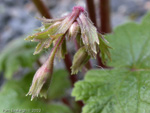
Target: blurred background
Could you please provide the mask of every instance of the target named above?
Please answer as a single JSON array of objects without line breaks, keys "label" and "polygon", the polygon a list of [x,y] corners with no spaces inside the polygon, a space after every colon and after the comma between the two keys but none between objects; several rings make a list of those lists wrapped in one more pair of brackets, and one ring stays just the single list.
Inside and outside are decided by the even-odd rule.
[{"label": "blurred background", "polygon": [[[36,17],[40,17],[40,15],[32,1],[33,0],[0,0],[0,51],[4,48],[7,43],[12,40],[23,35],[27,35],[31,33],[34,29],[41,26],[41,22],[34,18]],[[133,20],[140,21],[141,17],[149,10],[150,10],[150,1],[148,0],[110,0],[111,10],[111,21],[112,27],[114,27],[120,24],[122,24],[128,21]],[[85,7],[86,5],[84,0],[41,0],[45,3],[49,10],[53,18],[59,17],[67,13],[71,12],[73,6],[78,5],[84,6]],[[99,7],[98,6],[98,0],[95,0],[95,8]],[[99,18],[97,18],[97,22],[99,23]],[[97,13],[99,13],[98,10]]]},{"label": "blurred background", "polygon": [[[44,58],[42,57],[39,62],[39,56],[33,56],[33,52],[36,44],[30,43],[26,43],[28,42],[23,40],[23,39],[34,32],[34,30],[41,26],[41,22],[35,18],[37,17],[41,17],[40,11],[39,11],[38,7],[35,2],[37,0],[0,0],[0,84],[2,91],[0,91],[0,101],[4,101],[4,105],[0,105],[0,109],[9,108],[14,108],[13,102],[9,104],[9,99],[7,102],[6,98],[10,99],[14,97],[15,101],[19,98],[23,100],[27,98],[23,95],[28,91],[32,78],[36,70],[45,60],[48,50],[44,51]],[[110,26],[112,30],[117,26],[123,24],[127,22],[132,21],[140,22],[142,17],[150,10],[150,0],[110,0],[110,14],[109,12],[110,18]],[[91,4],[87,7],[86,6],[87,0],[41,0],[48,10],[52,18],[58,18],[71,12],[72,8],[77,5],[84,6],[88,11],[91,8],[93,8]],[[9,81],[17,78],[17,80],[29,73],[30,77],[29,78],[29,83],[26,87],[24,92],[21,92],[22,89],[20,89],[16,86],[11,88],[13,89],[17,88],[18,92],[11,95],[3,89],[8,88],[9,85],[2,89],[3,84],[7,81]],[[53,89],[57,88],[54,92],[52,90],[51,99],[55,99],[55,102],[57,102],[59,97],[64,105],[69,105],[64,96],[69,96],[71,91],[70,89],[66,91],[64,90],[72,85],[69,81],[65,81],[65,84],[60,82],[59,86],[52,85]],[[99,1],[101,0],[95,0],[93,5],[96,12],[96,18],[97,28],[100,28],[102,24],[100,18]],[[53,109],[54,108],[61,111],[63,107],[64,112],[61,113],[70,113],[68,109],[64,107],[57,106],[51,105]],[[55,68],[65,68],[64,62],[60,61],[59,65],[55,65]],[[74,54],[74,48],[71,44],[69,47],[70,53]],[[55,75],[62,74],[62,73],[66,75],[66,72],[61,70],[55,73]],[[111,33],[106,31],[100,30],[102,34],[107,33]],[[68,77],[62,75],[61,81]],[[20,105],[21,101],[17,101],[16,106]],[[22,104],[24,105],[18,108],[25,108],[26,104]],[[65,88],[58,89],[60,86],[64,86]],[[25,85],[26,81],[24,81],[22,87]],[[63,96],[57,95],[62,93],[63,92]],[[55,83],[59,78],[53,77],[56,79]],[[60,113],[60,112],[50,112],[53,113]],[[21,93],[21,97],[17,96]],[[30,102],[25,102],[29,105]],[[16,83],[15,80],[12,84]],[[107,22],[103,23],[103,24],[107,24]],[[11,89],[10,92],[14,92]],[[17,41],[16,39],[21,39]],[[81,78],[78,76],[79,80]],[[28,106],[29,108],[33,107]],[[62,92],[58,92],[61,90]],[[100,1],[106,1],[102,0]],[[55,63],[58,64],[58,62]],[[38,105],[41,106],[41,104]],[[66,61],[67,63],[67,58]],[[75,78],[70,78],[73,79]],[[38,106],[33,106],[36,107]]]}]

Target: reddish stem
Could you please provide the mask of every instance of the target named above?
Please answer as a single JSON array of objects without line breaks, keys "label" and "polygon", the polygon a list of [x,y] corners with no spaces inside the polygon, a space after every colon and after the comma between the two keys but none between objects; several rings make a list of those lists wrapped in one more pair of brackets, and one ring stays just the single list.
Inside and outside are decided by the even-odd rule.
[{"label": "reddish stem", "polygon": [[[39,11],[41,15],[46,17],[47,18],[52,18],[52,17],[49,12],[48,9],[43,2],[44,1],[38,0],[32,0],[36,7]],[[70,74],[71,76],[71,69],[70,68],[72,64],[71,61],[70,55],[68,53],[65,57],[64,61],[66,68]],[[70,79],[72,83],[72,87],[73,85],[77,80],[77,79],[76,75],[72,75],[71,77],[70,75]]]},{"label": "reddish stem", "polygon": [[97,27],[96,15],[95,11],[94,0],[86,0],[86,4],[89,15],[90,18],[96,27]]},{"label": "reddish stem", "polygon": [[101,57],[99,55],[100,53],[98,51],[97,56],[98,65],[103,68],[110,68],[104,64],[103,63]]},{"label": "reddish stem", "polygon": [[[99,30],[102,34],[109,33],[112,31],[111,27],[110,12],[110,4],[109,0],[100,0],[100,2],[99,0],[100,4],[99,7],[100,5],[99,11],[100,9],[100,20],[101,26]],[[104,64],[103,64],[101,59],[99,55],[99,54],[98,52],[97,57],[98,65],[104,68],[109,68]]]},{"label": "reddish stem", "polygon": [[99,7],[100,5],[99,11],[100,9],[100,16],[101,28],[100,29],[101,33],[105,34],[106,33],[110,33],[112,30],[111,26],[110,11],[110,0],[100,0],[100,4]]},{"label": "reddish stem", "polygon": [[[40,13],[41,15],[47,18],[52,18],[52,17],[49,12],[47,7],[45,6],[42,0],[32,0],[32,2],[33,2]],[[71,61],[70,55],[68,53],[65,57],[64,62],[67,69],[71,76],[71,69],[70,68],[72,64]],[[72,84],[72,87],[77,80],[78,80],[76,75],[72,75],[71,77],[70,75],[70,79]],[[83,104],[83,102],[81,101],[79,101],[77,102],[80,107],[82,108]],[[64,104],[68,105],[70,108],[69,102],[66,102],[68,101],[63,99],[62,102],[63,100]]]},{"label": "reddish stem", "polygon": [[64,61],[66,68],[70,74],[69,78],[70,78],[72,85],[73,87],[74,85],[74,83],[78,80],[76,75],[71,75],[71,69],[70,68],[72,65],[71,59],[69,54],[66,54],[64,60]]},{"label": "reddish stem", "polygon": [[[86,0],[86,3],[89,14],[90,18],[93,22],[96,27],[98,28],[98,26],[96,20],[96,13],[94,5],[94,1],[92,0]],[[97,61],[99,66],[104,67],[105,67],[103,63],[102,62],[102,61],[100,57],[98,52],[97,54]]]},{"label": "reddish stem", "polygon": [[73,107],[71,106],[70,103],[67,98],[66,99],[65,97],[61,99],[63,103],[71,108]]},{"label": "reddish stem", "polygon": [[40,13],[40,14],[46,18],[52,18],[52,16],[50,14],[48,9],[45,5],[42,0],[32,0],[32,1]]}]

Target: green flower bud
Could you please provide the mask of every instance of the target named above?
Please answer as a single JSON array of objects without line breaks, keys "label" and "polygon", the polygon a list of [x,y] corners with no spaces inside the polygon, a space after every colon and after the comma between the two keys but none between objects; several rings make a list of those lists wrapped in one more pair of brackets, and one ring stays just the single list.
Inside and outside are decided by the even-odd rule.
[{"label": "green flower bud", "polygon": [[69,29],[68,34],[69,36],[68,37],[69,41],[71,39],[75,39],[77,35],[79,32],[80,28],[77,22],[74,22]]},{"label": "green flower bud", "polygon": [[81,36],[83,43],[85,46],[86,50],[90,56],[94,57],[95,59],[96,57],[97,51],[97,47],[95,46],[99,45],[99,39],[97,33],[97,31],[96,26],[95,28],[93,24],[86,15],[85,13],[81,12],[78,19],[77,20],[78,23],[80,27],[81,31]]},{"label": "green flower bud", "polygon": [[31,100],[31,101],[35,98],[33,97],[38,97],[39,94],[42,98],[42,96],[46,98],[47,96],[47,91],[49,87],[52,75],[53,67],[53,65],[49,65],[49,60],[47,60],[37,71],[34,76],[32,83],[32,84],[27,95],[32,95]]},{"label": "green flower bud", "polygon": [[80,69],[87,63],[90,58],[90,57],[86,51],[85,47],[81,47],[76,53],[74,56],[73,61],[73,65],[71,66],[72,72],[72,74],[77,74]]},{"label": "green flower bud", "polygon": [[46,98],[47,97],[47,93],[50,83],[52,77],[53,69],[53,64],[55,55],[58,48],[61,44],[64,38],[65,37],[60,37],[57,41],[52,50],[49,57],[45,63],[39,68],[35,74],[33,79],[32,84],[27,95],[32,95],[31,100],[35,99],[34,98],[34,97],[38,97],[39,94],[42,98],[42,96]]}]

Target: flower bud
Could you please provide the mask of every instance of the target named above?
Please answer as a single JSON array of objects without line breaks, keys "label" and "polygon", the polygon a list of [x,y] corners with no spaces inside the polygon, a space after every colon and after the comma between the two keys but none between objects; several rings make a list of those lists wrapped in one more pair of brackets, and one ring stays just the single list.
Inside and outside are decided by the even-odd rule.
[{"label": "flower bud", "polygon": [[57,50],[64,38],[65,37],[60,37],[56,42],[56,43],[53,48],[48,59],[47,60],[38,70],[35,74],[33,79],[32,84],[27,95],[32,95],[31,99],[32,101],[34,97],[38,97],[39,93],[41,95],[39,96],[44,96],[46,99],[47,95],[47,91],[49,87],[52,76],[53,68],[53,64],[55,56]]},{"label": "flower bud", "polygon": [[75,39],[77,35],[78,34],[80,29],[78,23],[76,22],[74,22],[69,29],[68,34],[69,36],[68,37],[69,41],[71,39]]},{"label": "flower bud", "polygon": [[83,43],[84,44],[87,51],[89,55],[92,55],[90,56],[95,57],[97,53],[97,51],[96,46],[99,45],[99,39],[97,34],[97,30],[96,27],[94,27],[93,23],[90,21],[84,12],[81,12],[79,16],[79,18],[77,18],[77,21],[80,27],[81,31],[81,35]]},{"label": "flower bud", "polygon": [[90,58],[90,57],[86,51],[85,47],[81,47],[76,53],[74,56],[73,60],[73,64],[71,68],[72,70],[72,74],[74,74],[78,73],[79,70],[87,63]]},{"label": "flower bud", "polygon": [[49,61],[47,60],[38,70],[35,74],[33,79],[32,84],[27,95],[25,96],[30,95],[32,95],[31,100],[31,101],[35,98],[33,97],[38,97],[39,93],[42,98],[42,96],[46,98],[47,96],[47,91],[49,87],[52,75],[53,67],[53,65],[49,65]]}]

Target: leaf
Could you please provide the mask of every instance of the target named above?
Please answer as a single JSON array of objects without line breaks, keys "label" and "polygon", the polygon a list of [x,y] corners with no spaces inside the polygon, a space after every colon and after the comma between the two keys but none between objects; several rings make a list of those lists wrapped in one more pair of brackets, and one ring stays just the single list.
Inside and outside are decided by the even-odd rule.
[{"label": "leaf", "polygon": [[12,75],[17,71],[19,67],[31,67],[33,63],[37,60],[38,56],[33,56],[33,54],[35,43],[32,43],[32,44],[28,42],[24,41],[24,39],[22,38],[18,38],[14,40],[7,45],[0,54],[0,71],[3,71],[6,78],[8,79],[12,78]]},{"label": "leaf", "polygon": [[141,24],[137,24],[133,22],[120,26],[115,29],[113,34],[107,35],[107,39],[110,43],[110,45],[113,49],[109,52],[111,52],[112,62],[108,62],[108,65],[116,67],[126,67],[134,69],[145,68],[150,64],[150,49],[149,51],[150,45],[150,30],[149,32],[150,26],[150,12],[149,14],[145,16]]},{"label": "leaf", "polygon": [[[25,40],[31,40],[35,39],[40,40],[44,40],[48,38],[52,38],[49,36],[54,35],[61,23],[62,22],[57,22],[53,24],[48,27],[47,30],[44,26],[45,29],[41,32],[38,32],[33,35],[27,37]],[[41,28],[41,30],[42,30],[42,29]]]},{"label": "leaf", "polygon": [[54,72],[53,75],[52,81],[50,87],[48,95],[48,98],[54,99],[58,98],[57,99],[62,97],[65,96],[66,92],[67,89],[70,88],[71,88],[71,84],[69,80],[69,76],[68,78],[69,75],[67,71],[65,70],[58,70]]},{"label": "leaf", "polygon": [[27,112],[35,112],[37,109],[37,112],[46,113],[71,113],[70,109],[64,105],[60,103],[56,103],[52,102],[47,103],[44,101],[39,99],[32,101],[30,101],[30,97],[26,97],[25,94],[27,93],[28,89],[29,85],[30,87],[30,82],[34,73],[35,72],[31,72],[20,81],[10,80],[5,83],[1,90],[0,97],[0,102],[2,102],[0,106],[0,112],[3,112],[5,110],[18,110],[16,109],[23,110],[30,110]]},{"label": "leaf", "polygon": [[83,109],[83,113],[149,113],[150,111],[150,84],[150,71],[134,71],[136,72],[121,70],[123,71],[115,70],[106,71],[104,70],[92,70],[87,73],[84,80],[76,83],[72,95],[76,97],[76,100],[83,100],[86,105],[85,105]]},{"label": "leaf", "polygon": [[111,49],[110,45],[109,47],[108,45],[109,41],[108,43],[106,39],[105,41],[105,38],[100,34],[98,34],[100,42],[99,46],[100,50],[100,54],[102,59],[102,61],[105,65],[105,61],[108,59],[111,60],[111,57],[109,49]]},{"label": "leaf", "polygon": [[107,35],[107,39],[110,43],[110,46],[114,49],[110,50],[111,52],[112,62],[108,62],[109,65],[115,67],[111,70],[92,70],[88,72],[83,80],[76,83],[71,96],[75,96],[76,100],[83,100],[85,104],[83,108],[82,113],[149,113],[150,111],[150,54],[150,50],[149,52],[150,44],[150,33],[149,31],[150,27],[150,23],[149,19],[150,15],[149,13],[144,19],[141,24],[131,23],[126,24],[119,27],[115,29],[113,34]]}]

